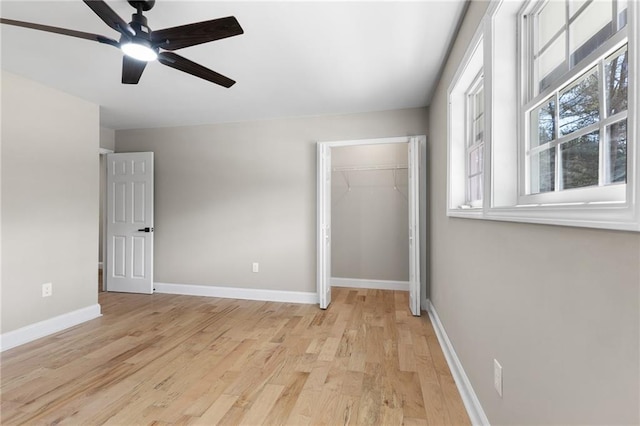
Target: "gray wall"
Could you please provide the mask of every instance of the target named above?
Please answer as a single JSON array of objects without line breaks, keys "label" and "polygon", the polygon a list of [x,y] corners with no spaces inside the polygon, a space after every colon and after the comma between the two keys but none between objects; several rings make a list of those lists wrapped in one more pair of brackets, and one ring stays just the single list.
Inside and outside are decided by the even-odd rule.
[{"label": "gray wall", "polygon": [[[316,141],[359,139],[424,134],[426,130],[427,110],[421,108],[396,111],[338,116],[327,116],[174,128],[127,130],[116,131],[116,152],[153,151],[155,155],[155,259],[154,277],[157,282],[312,292],[316,291]],[[260,273],[251,273],[251,262],[260,262]]]},{"label": "gray wall", "polygon": [[[2,157],[1,161],[2,231],[2,298],[1,331],[4,333],[97,303],[96,271],[98,244],[98,164],[99,110],[98,106],[9,73],[2,71]],[[41,298],[41,284],[53,282],[53,296]]]},{"label": "gray wall", "polygon": [[408,205],[407,196],[408,185],[407,160],[408,144],[381,144],[331,148],[332,167],[365,167],[391,165],[404,165],[405,169],[395,171],[395,180],[393,170],[371,170],[333,171],[332,178],[332,277],[379,280],[409,281]]},{"label": "gray wall", "polygon": [[115,150],[115,130],[108,128],[104,127],[100,127],[100,133],[99,144],[100,148],[103,148],[111,150]]},{"label": "gray wall", "polygon": [[[432,247],[430,258],[431,299],[487,415],[491,424],[640,424],[639,366],[640,306],[640,234],[587,229],[446,218],[446,155],[447,88],[488,3],[473,1],[470,7],[430,107],[430,203]],[[503,366],[504,397],[500,398],[494,390],[492,363],[495,357]]]}]

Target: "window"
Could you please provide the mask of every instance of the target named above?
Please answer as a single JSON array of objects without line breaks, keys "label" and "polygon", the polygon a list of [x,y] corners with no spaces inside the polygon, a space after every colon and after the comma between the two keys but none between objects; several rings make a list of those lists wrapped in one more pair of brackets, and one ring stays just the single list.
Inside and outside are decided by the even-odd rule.
[{"label": "window", "polygon": [[448,169],[449,173],[448,196],[448,215],[470,216],[477,215],[483,206],[485,158],[485,148],[484,144],[486,123],[483,69],[484,54],[483,41],[483,24],[481,24],[473,37],[471,43],[449,89],[449,105],[448,126],[449,130],[448,147]]},{"label": "window", "polygon": [[[523,18],[528,45],[522,63],[527,70],[524,91],[530,95],[523,108],[525,165],[524,169],[525,195],[530,196],[522,199],[525,203],[594,202],[624,201],[627,170],[627,116],[628,94],[627,2],[618,0],[552,0],[534,2]],[[566,191],[581,189],[568,195]]]},{"label": "window", "polygon": [[484,128],[485,126],[484,105],[483,77],[482,72],[475,78],[467,94],[467,118],[466,122],[467,132],[466,161],[466,205],[474,207],[481,207],[483,196],[483,188],[484,182],[483,178],[484,162]]},{"label": "window", "polygon": [[640,231],[640,147],[638,143],[639,57],[640,2],[625,0],[492,0],[452,78],[448,94],[448,171],[447,216]]}]

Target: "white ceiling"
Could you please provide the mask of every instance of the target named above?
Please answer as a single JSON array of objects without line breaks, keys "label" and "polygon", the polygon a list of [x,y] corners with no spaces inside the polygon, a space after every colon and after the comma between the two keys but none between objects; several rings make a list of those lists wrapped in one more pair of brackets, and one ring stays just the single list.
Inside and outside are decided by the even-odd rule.
[{"label": "white ceiling", "polygon": [[[115,129],[158,127],[269,119],[284,117],[367,112],[426,106],[464,7],[463,0],[362,2],[180,1],[158,0],[154,8],[145,13],[153,30],[233,15],[238,19],[246,34],[176,51],[181,55],[236,80],[237,84],[227,89],[156,63],[149,64],[137,86],[121,84],[121,52],[113,47],[85,40],[0,24],[2,68],[101,105],[101,125]],[[107,26],[81,1],[4,1],[0,3],[2,17],[95,33],[118,39],[118,34]],[[135,10],[124,0],[106,1],[127,22]]]}]

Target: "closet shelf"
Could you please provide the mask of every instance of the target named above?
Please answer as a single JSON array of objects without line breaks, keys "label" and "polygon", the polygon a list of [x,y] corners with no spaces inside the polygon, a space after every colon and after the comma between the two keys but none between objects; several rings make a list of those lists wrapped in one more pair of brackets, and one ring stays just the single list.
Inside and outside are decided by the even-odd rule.
[{"label": "closet shelf", "polygon": [[404,164],[392,164],[390,165],[368,166],[341,166],[333,167],[332,171],[336,172],[355,171],[359,171],[382,170],[397,170],[408,169],[408,165]]}]

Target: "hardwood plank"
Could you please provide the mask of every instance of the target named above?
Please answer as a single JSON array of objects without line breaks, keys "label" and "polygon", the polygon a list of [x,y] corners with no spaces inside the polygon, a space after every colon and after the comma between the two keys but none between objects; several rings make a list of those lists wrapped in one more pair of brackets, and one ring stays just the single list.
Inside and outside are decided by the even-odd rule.
[{"label": "hardwood plank", "polygon": [[191,424],[386,424],[470,424],[428,317],[413,317],[408,309],[408,295],[404,292],[361,289],[334,288],[334,302],[324,311],[309,305],[155,294],[147,295],[99,293],[103,314],[100,318],[3,353],[1,366],[0,407],[2,424],[144,424],[148,425]]},{"label": "hardwood plank", "polygon": [[194,419],[190,424],[206,426],[216,424],[221,420],[238,399],[238,396],[232,395],[221,395],[202,416]]},{"label": "hardwood plank", "polygon": [[[271,409],[266,417],[264,417],[264,412],[259,413],[264,424],[273,425],[278,425],[286,423],[308,378],[309,374],[302,372],[297,372],[291,375],[289,382],[286,385]],[[251,422],[246,422],[247,424],[251,424]]]},{"label": "hardwood plank", "polygon": [[307,390],[303,388],[298,397],[290,415],[285,424],[290,425],[307,425],[311,423],[314,408],[319,400],[321,392],[320,390]]},{"label": "hardwood plank", "polygon": [[258,397],[241,421],[242,424],[252,425],[253,424],[260,424],[265,417],[265,413],[269,413],[271,409],[274,405],[284,390],[286,386],[267,384],[260,393]]}]

